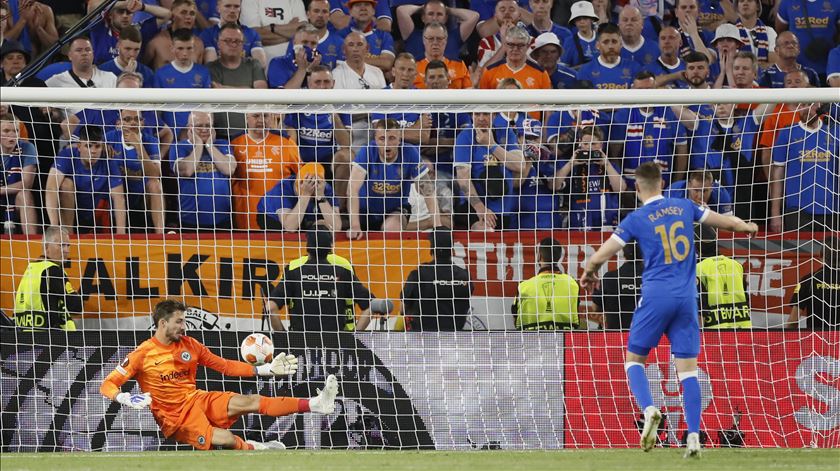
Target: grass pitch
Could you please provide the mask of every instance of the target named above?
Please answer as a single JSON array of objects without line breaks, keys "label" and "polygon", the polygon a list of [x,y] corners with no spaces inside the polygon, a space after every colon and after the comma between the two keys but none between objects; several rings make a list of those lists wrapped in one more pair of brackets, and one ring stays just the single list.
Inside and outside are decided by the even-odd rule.
[{"label": "grass pitch", "polygon": [[0,456],[0,469],[4,471],[27,470],[157,470],[200,471],[221,470],[231,471],[284,470],[352,471],[375,470],[400,471],[406,470],[511,471],[560,470],[619,470],[624,471],[689,470],[738,471],[759,470],[840,471],[840,449],[706,449],[699,460],[682,459],[682,449],[655,449],[650,454],[636,450],[496,451],[441,452],[353,451],[281,451],[259,452],[220,451],[200,452],[74,453],[5,453]]}]

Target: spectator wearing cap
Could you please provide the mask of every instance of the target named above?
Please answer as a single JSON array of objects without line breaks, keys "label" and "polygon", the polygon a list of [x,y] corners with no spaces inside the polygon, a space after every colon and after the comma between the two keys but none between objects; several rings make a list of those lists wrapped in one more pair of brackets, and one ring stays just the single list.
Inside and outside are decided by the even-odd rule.
[{"label": "spectator wearing cap", "polygon": [[775,26],[778,32],[791,31],[797,38],[801,46],[798,62],[807,67],[814,69],[820,76],[820,82],[824,82],[828,57],[833,45],[835,45],[840,21],[840,2],[835,0],[819,1],[780,0],[777,11]]},{"label": "spectator wearing cap", "polygon": [[91,232],[96,228],[95,210],[109,206],[114,211],[113,228],[116,234],[125,234],[127,222],[125,186],[118,160],[110,159],[105,153],[104,133],[100,126],[81,126],[78,143],[62,150],[56,158],[54,167],[49,170],[45,190],[45,203],[50,226],[73,228],[78,225],[77,232]]},{"label": "spectator wearing cap", "polygon": [[3,3],[7,14],[0,18],[0,22],[4,23],[9,22],[8,26],[4,25],[2,35],[2,40],[15,40],[22,44],[27,50],[39,53],[43,52],[59,40],[59,35],[55,25],[55,18],[52,8],[42,2],[19,0],[9,0]]},{"label": "spectator wearing cap", "polygon": [[688,88],[689,84],[685,80],[686,62],[680,57],[679,52],[681,45],[681,37],[678,31],[674,27],[666,26],[659,31],[659,42],[658,42],[660,54],[654,62],[644,69],[656,75],[656,87],[662,87],[667,86],[675,88]]},{"label": "spectator wearing cap", "polygon": [[275,57],[284,55],[287,51],[290,41],[306,16],[305,3],[301,0],[266,0],[254,1],[250,0],[242,2],[240,14],[240,23],[256,31],[259,35],[268,61]]},{"label": "spectator wearing cap", "polygon": [[578,1],[571,5],[571,14],[569,23],[574,26],[571,37],[564,41],[563,46],[563,55],[560,61],[571,67],[577,67],[589,62],[597,56],[599,52],[596,47],[596,31],[599,18],[595,12],[593,5],[588,1]]},{"label": "spectator wearing cap", "polygon": [[542,125],[539,120],[525,119],[523,123],[523,133],[520,143],[522,147],[524,157],[531,166],[527,175],[518,190],[518,206],[516,228],[521,229],[560,229],[565,216],[561,210],[562,204],[562,199],[558,192],[564,187],[562,180],[555,178],[558,168],[558,161],[548,148],[542,144]]},{"label": "spectator wearing cap", "polygon": [[512,78],[519,82],[524,89],[551,89],[552,85],[548,74],[538,64],[528,60],[527,51],[530,45],[530,36],[526,30],[519,26],[513,26],[506,30],[504,38],[504,46],[506,51],[505,60],[488,66],[481,75],[478,88],[485,89],[496,89],[501,81],[507,78]]},{"label": "spectator wearing cap", "polygon": [[[410,52],[417,58],[423,58],[431,60],[440,60],[444,56],[455,58],[459,57],[461,49],[467,39],[472,35],[479,20],[479,13],[470,9],[449,7],[441,0],[428,0],[421,5],[413,5],[409,4],[401,5],[396,8],[397,20],[401,35],[404,39],[404,48],[406,52]],[[434,58],[429,58],[429,42],[426,38],[428,25],[436,24],[441,25],[445,34],[442,40],[438,34],[432,41],[439,52]]]},{"label": "spectator wearing cap", "polygon": [[579,284],[570,276],[564,273],[560,265],[563,257],[563,247],[557,239],[546,238],[541,241],[537,251],[538,274],[519,284],[517,297],[512,307],[516,329],[529,331],[550,330],[569,330],[578,328],[581,319],[578,313],[579,295]]},{"label": "spectator wearing cap", "polygon": [[[477,32],[482,39],[479,43],[477,54],[477,60],[475,74],[479,75],[483,68],[503,59],[507,50],[503,43],[507,30],[519,24],[521,17],[521,11],[515,0],[499,0],[495,6],[493,19],[480,22],[477,28]],[[530,44],[530,36],[527,32]]]},{"label": "spectator wearing cap", "polygon": [[[89,31],[91,41],[94,51],[94,63],[102,64],[118,57],[120,53],[119,43],[124,29],[129,28],[135,28],[141,38],[135,42],[142,44],[148,43],[157,34],[162,26],[169,21],[172,15],[171,11],[167,8],[152,4],[146,4],[141,0],[122,0],[115,3],[108,11],[103,20],[95,23]],[[151,15],[139,23],[134,23],[134,15],[139,11],[143,11]]]},{"label": "spectator wearing cap", "polygon": [[581,66],[577,74],[579,88],[608,89],[629,89],[635,77],[642,69],[639,64],[626,59],[621,56],[621,35],[618,26],[610,23],[599,26],[597,37],[597,47],[599,54],[595,59]]},{"label": "spectator wearing cap", "polygon": [[430,248],[432,255],[432,260],[419,266],[410,272],[404,284],[401,295],[402,303],[402,312],[405,317],[406,329],[410,331],[428,332],[447,331],[459,331],[463,329],[471,313],[470,301],[474,288],[467,270],[455,264],[452,259],[452,236],[450,231],[445,228],[438,228],[429,234]]},{"label": "spectator wearing cap", "polygon": [[658,46],[655,42],[646,40],[642,34],[643,24],[643,18],[640,11],[636,6],[628,5],[624,7],[619,15],[618,26],[620,31],[622,46],[620,53],[621,57],[646,67],[654,63],[660,52]]},{"label": "spectator wearing cap", "polygon": [[553,22],[551,16],[551,11],[554,4],[554,0],[529,0],[529,5],[533,18],[526,27],[530,35],[535,38],[545,33],[553,33],[558,37],[561,44],[572,36],[571,31],[567,28],[559,25]]},{"label": "spectator wearing cap", "polygon": [[142,86],[148,88],[153,87],[154,73],[148,66],[138,61],[142,49],[143,41],[140,31],[135,26],[129,26],[120,30],[119,38],[116,43],[117,56],[99,65],[101,70],[113,73],[116,77],[125,72],[132,72],[140,74],[143,80]]},{"label": "spectator wearing cap", "polygon": [[270,230],[280,230],[291,232],[313,230],[317,224],[336,232],[342,230],[342,224],[339,216],[337,200],[332,187],[326,180],[324,167],[320,163],[311,162],[302,166],[296,175],[291,175],[277,182],[257,203],[257,218],[260,228]]},{"label": "spectator wearing cap", "polygon": [[544,70],[548,73],[552,84],[552,87],[556,89],[571,89],[576,87],[577,81],[575,70],[560,62],[563,51],[560,40],[555,33],[547,32],[537,36],[530,51],[530,57]]},{"label": "spectator wearing cap", "polygon": [[777,58],[775,52],[777,33],[772,27],[767,25],[759,18],[762,12],[762,0],[735,0],[735,7],[737,11],[738,18],[735,23],[744,44],[742,50],[752,52],[758,59],[760,66],[764,68],[771,64],[776,62]]},{"label": "spectator wearing cap", "polygon": [[528,173],[527,163],[524,158],[513,130],[505,129],[507,135],[503,142],[498,143],[492,125],[495,114],[487,112],[473,112],[472,117],[472,126],[463,130],[457,135],[454,150],[454,167],[459,197],[454,207],[453,222],[456,228],[476,230],[499,230],[512,227],[516,203],[513,182]]},{"label": "spectator wearing cap", "polygon": [[726,23],[719,26],[711,43],[715,50],[717,62],[711,64],[710,71],[710,75],[715,78],[713,88],[723,88],[733,86],[732,68],[735,57],[743,46],[737,27],[731,24]]},{"label": "spectator wearing cap", "polygon": [[447,43],[448,32],[442,23],[429,23],[423,30],[422,34],[423,54],[424,58],[417,63],[417,74],[414,84],[415,88],[421,89],[426,88],[424,79],[426,68],[431,61],[439,61],[444,63],[447,69],[449,76],[449,84],[448,88],[455,89],[464,89],[473,88],[473,85],[470,73],[463,61],[456,59],[450,59],[445,56],[445,46]]},{"label": "spectator wearing cap", "polygon": [[705,30],[701,30],[698,24],[699,9],[698,4],[698,0],[676,0],[674,12],[674,19],[673,26],[681,33],[681,45],[680,56],[683,57],[692,51],[697,51],[703,53],[709,57],[710,63],[716,59],[713,52],[708,49],[707,45],[712,43],[714,33]]},{"label": "spectator wearing cap", "polygon": [[243,0],[217,0],[217,7],[220,18],[220,22],[204,29],[200,35],[205,47],[204,54],[204,62],[208,64],[218,58],[219,54],[219,39],[221,31],[221,27],[229,23],[239,25],[243,35],[243,52],[246,57],[251,57],[259,62],[262,67],[266,68],[268,63],[261,39],[258,33],[253,29],[240,23],[241,5]]},{"label": "spectator wearing cap", "polygon": [[[31,59],[29,52],[18,41],[10,39],[6,39],[0,47],[0,85],[9,83],[14,77],[24,69]],[[32,76],[22,81],[21,86],[34,87],[42,87],[46,86],[43,80]]]},{"label": "spectator wearing cap", "polygon": [[[776,59],[774,63],[764,69],[758,80],[760,86],[766,88],[787,88],[785,84],[785,79],[786,75],[792,72],[799,71],[806,75],[809,84],[816,87],[821,86],[819,75],[814,69],[803,65],[798,62],[800,51],[799,39],[791,31],[785,31],[776,36],[774,54]],[[837,88],[840,84],[829,85]],[[840,50],[835,47],[835,51]]]},{"label": "spectator wearing cap", "polygon": [[390,71],[395,61],[394,40],[390,33],[376,28],[375,23],[374,12],[377,0],[349,0],[347,4],[352,19],[347,27],[337,32],[339,37],[345,37],[352,32],[357,32],[364,37],[368,45],[368,53],[365,59],[365,63],[379,68],[384,72]]},{"label": "spectator wearing cap", "polygon": [[[333,30],[340,30],[346,28],[352,20],[349,6],[345,0],[329,0],[328,5],[328,18]],[[390,2],[385,0],[376,2],[374,10],[376,19],[375,24],[377,29],[384,31],[391,32],[393,19],[391,13]]]},{"label": "spectator wearing cap", "polygon": [[176,33],[181,30],[188,30],[194,37],[192,41],[194,47],[189,51],[193,63],[204,64],[204,43],[198,35],[197,22],[197,7],[194,0],[174,0],[170,7],[172,13],[171,22],[168,27],[163,29],[153,38],[148,43],[143,54],[143,62],[157,72],[162,67],[174,61],[181,61],[175,51]]}]

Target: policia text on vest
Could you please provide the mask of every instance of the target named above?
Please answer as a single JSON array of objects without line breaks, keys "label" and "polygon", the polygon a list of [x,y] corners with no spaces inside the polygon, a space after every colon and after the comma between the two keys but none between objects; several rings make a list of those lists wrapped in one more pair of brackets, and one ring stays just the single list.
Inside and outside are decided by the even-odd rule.
[{"label": "policia text on vest", "polygon": [[58,328],[70,331],[76,331],[76,326],[70,314],[81,314],[83,309],[82,296],[73,289],[60,265],[54,261],[43,259],[31,261],[24,273],[15,295],[14,315],[16,325],[21,328],[32,329]]},{"label": "policia text on vest", "polygon": [[746,292],[742,265],[736,261],[723,255],[706,258],[697,264],[696,272],[700,285],[700,312],[704,328],[717,329],[751,328],[750,309]]}]

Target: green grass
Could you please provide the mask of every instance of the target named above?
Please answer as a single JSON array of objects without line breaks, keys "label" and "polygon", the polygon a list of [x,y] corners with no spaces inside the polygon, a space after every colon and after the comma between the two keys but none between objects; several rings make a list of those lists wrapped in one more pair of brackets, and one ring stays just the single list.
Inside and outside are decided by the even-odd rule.
[{"label": "green grass", "polygon": [[470,452],[290,451],[252,452],[220,451],[198,452],[76,453],[5,453],[0,456],[1,471],[28,470],[149,470],[208,471],[217,469],[229,471],[284,470],[352,471],[375,470],[400,471],[405,470],[512,471],[559,470],[619,470],[623,471],[686,470],[740,471],[757,470],[765,471],[784,470],[810,471],[815,470],[840,471],[840,449],[715,449],[705,450],[700,460],[684,460],[681,449],[657,449],[650,453],[644,453],[638,450],[590,450],[542,451],[474,451]]}]

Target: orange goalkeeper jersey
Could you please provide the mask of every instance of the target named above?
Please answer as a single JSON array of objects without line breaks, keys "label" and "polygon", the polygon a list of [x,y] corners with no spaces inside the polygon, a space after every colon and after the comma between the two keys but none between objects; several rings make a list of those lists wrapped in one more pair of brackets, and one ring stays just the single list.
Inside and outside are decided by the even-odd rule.
[{"label": "orange goalkeeper jersey", "polygon": [[152,400],[150,408],[152,413],[159,422],[163,419],[171,423],[179,423],[180,409],[196,392],[196,373],[198,365],[209,367],[225,375],[234,376],[255,376],[254,366],[243,362],[224,359],[214,354],[204,345],[191,337],[181,336],[180,340],[169,345],[162,345],[154,336],[142,343],[121,362],[105,379],[100,389],[103,395],[113,400],[124,383],[133,378],[137,381],[142,391],[150,393]]}]

